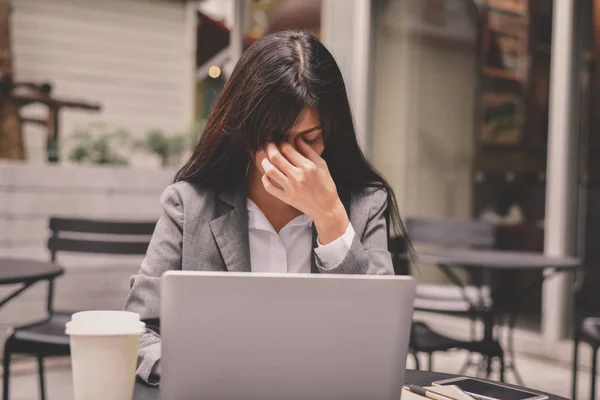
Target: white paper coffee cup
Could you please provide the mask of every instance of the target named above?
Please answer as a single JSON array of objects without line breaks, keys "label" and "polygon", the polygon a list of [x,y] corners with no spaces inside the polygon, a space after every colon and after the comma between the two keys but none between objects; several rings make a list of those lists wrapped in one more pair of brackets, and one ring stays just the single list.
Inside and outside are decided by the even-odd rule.
[{"label": "white paper coffee cup", "polygon": [[71,321],[66,324],[66,332],[70,337],[70,341],[74,394],[74,400],[132,400],[138,349],[141,333],[145,332],[145,324],[141,322],[138,314],[124,311],[86,311],[73,314]]}]

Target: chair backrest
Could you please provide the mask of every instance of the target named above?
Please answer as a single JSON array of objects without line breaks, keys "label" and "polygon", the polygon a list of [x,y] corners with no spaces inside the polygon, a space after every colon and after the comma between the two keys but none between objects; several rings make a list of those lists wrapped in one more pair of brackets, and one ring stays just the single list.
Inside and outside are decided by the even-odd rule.
[{"label": "chair backrest", "polygon": [[487,249],[495,247],[496,237],[496,229],[495,225],[487,221],[463,219],[445,219],[423,218],[407,218],[405,222],[408,235],[412,243],[419,244],[427,244],[451,247],[474,248]]},{"label": "chair backrest", "polygon": [[52,261],[55,261],[57,252],[68,252],[121,255],[141,255],[145,254],[155,227],[156,222],[142,222],[110,221],[75,218],[65,218],[51,217],[49,223],[49,227],[52,233],[48,241],[48,248],[51,253]]}]

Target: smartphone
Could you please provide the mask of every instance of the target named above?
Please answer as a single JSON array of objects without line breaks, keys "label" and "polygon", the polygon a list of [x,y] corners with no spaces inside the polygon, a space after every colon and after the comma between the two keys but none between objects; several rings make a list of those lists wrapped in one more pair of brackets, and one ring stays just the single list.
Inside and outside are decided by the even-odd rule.
[{"label": "smartphone", "polygon": [[486,400],[547,400],[548,396],[520,389],[516,389],[499,383],[494,383],[473,378],[463,377],[458,377],[431,383],[434,386],[440,386],[455,385],[468,394],[477,399]]}]

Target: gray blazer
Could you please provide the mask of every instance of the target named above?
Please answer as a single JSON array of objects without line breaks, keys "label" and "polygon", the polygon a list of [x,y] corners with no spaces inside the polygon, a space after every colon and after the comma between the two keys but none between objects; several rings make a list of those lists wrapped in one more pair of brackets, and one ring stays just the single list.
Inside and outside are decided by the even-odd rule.
[{"label": "gray blazer", "polygon": [[[158,327],[160,303],[159,292],[161,275],[167,270],[224,271],[251,272],[249,247],[246,189],[244,184],[228,192],[217,192],[200,188],[188,182],[179,182],[168,186],[161,196],[163,212],[157,224],[139,273],[131,278],[131,289],[125,305],[126,310],[138,313],[152,331],[141,336],[137,376],[147,383],[158,383],[149,381],[153,366],[161,357],[161,342]],[[355,234],[354,240],[348,253],[339,265],[330,269],[324,269],[314,251],[312,272],[351,274],[393,274],[392,260],[387,248],[387,229],[386,222],[387,194],[384,188],[367,188],[362,192],[352,195],[346,205]],[[316,233],[313,229],[313,244],[316,248]]]}]

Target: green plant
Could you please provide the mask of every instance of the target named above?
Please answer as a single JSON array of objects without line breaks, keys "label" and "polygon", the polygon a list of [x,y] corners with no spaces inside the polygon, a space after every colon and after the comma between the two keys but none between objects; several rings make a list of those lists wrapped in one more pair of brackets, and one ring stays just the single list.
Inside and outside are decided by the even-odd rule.
[{"label": "green plant", "polygon": [[206,120],[200,120],[194,122],[190,127],[187,132],[181,133],[174,135],[167,135],[164,130],[154,129],[147,132],[144,138],[135,142],[134,147],[157,155],[160,159],[163,167],[167,166],[173,161],[173,157],[178,158],[187,150],[191,150],[197,142],[206,124]]},{"label": "green plant", "polygon": [[123,150],[126,150],[130,143],[130,133],[122,129],[111,129],[106,124],[100,123],[95,123],[83,128],[78,128],[67,141],[70,145],[69,159],[76,163],[80,163],[110,165],[127,165],[128,161],[123,154]]},{"label": "green plant", "polygon": [[139,148],[155,154],[161,159],[161,165],[164,167],[168,165],[170,157],[174,156],[178,156],[182,154],[186,148],[187,138],[182,134],[171,136],[167,136],[164,131],[157,129],[148,131],[143,139],[139,140],[135,143],[135,148]]}]

